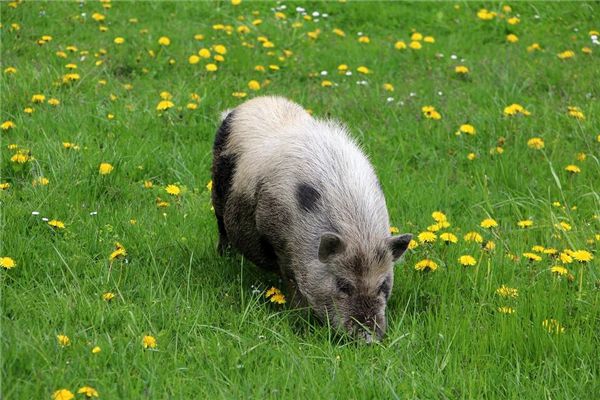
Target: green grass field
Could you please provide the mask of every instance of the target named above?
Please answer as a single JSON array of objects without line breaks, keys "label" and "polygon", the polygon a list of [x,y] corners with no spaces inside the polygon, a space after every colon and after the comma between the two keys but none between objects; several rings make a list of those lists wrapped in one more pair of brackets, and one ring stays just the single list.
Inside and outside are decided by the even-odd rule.
[{"label": "green grass field", "polygon": [[[598,83],[600,10],[597,2],[429,3],[284,2],[285,6],[244,0],[239,6],[229,2],[1,2],[1,249],[1,399],[84,399],[83,387],[105,399],[281,398],[416,399],[592,399],[600,393],[600,108]],[[393,227],[415,234],[415,243],[396,267],[393,294],[388,305],[388,334],[381,343],[369,346],[341,337],[304,311],[271,302],[264,294],[272,286],[283,288],[277,276],[265,274],[239,256],[221,258],[216,254],[217,230],[210,202],[211,149],[221,110],[266,93],[285,95],[319,116],[343,120],[371,158],[384,188]]]}]

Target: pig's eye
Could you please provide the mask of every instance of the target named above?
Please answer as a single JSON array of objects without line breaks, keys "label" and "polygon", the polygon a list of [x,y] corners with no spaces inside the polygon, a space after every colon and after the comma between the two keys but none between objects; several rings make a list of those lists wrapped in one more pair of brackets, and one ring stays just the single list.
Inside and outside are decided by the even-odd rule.
[{"label": "pig's eye", "polygon": [[391,280],[387,279],[380,285],[379,289],[379,293],[384,295],[386,299],[389,297],[390,291],[390,281]]},{"label": "pig's eye", "polygon": [[350,282],[346,280],[339,278],[337,280],[336,278],[336,283],[338,291],[348,296],[352,296],[354,289],[354,288]]}]

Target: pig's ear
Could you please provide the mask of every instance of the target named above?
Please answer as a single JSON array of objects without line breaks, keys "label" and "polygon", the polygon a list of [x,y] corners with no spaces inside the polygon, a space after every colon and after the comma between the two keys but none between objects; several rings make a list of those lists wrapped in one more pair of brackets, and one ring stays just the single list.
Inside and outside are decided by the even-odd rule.
[{"label": "pig's ear", "polygon": [[412,234],[401,234],[403,235],[394,236],[387,239],[387,245],[391,252],[392,252],[393,260],[397,261],[407,249],[409,244],[412,239]]},{"label": "pig's ear", "polygon": [[341,253],[346,249],[346,245],[342,238],[338,235],[330,232],[326,232],[321,236],[320,241],[318,252],[318,257],[320,262],[324,263],[328,262],[331,258]]}]

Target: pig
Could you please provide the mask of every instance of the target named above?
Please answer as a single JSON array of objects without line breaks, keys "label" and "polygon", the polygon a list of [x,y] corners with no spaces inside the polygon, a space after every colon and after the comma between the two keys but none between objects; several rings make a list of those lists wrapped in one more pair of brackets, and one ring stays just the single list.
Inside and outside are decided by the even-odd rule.
[{"label": "pig", "polygon": [[384,195],[373,167],[344,126],[335,121],[314,118],[298,104],[279,96],[256,97],[223,113],[214,144],[212,201],[217,222],[219,239],[217,248],[221,254],[231,247],[261,268],[280,273],[287,287],[287,295],[294,306],[308,306],[321,319],[341,331],[370,342],[382,339],[387,327],[385,311],[393,286],[394,264],[406,250],[413,235],[408,234],[391,236],[390,223]]}]

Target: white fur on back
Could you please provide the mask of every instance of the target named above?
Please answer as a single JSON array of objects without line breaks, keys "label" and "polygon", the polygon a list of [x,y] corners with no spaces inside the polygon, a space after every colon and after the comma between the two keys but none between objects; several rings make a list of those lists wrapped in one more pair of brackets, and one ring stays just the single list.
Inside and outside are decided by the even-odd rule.
[{"label": "white fur on back", "polygon": [[259,180],[266,177],[281,200],[293,209],[297,209],[296,188],[299,183],[308,183],[320,192],[327,212],[343,230],[366,239],[381,238],[388,235],[389,223],[385,200],[379,187],[375,173],[369,161],[350,137],[344,127],[333,121],[325,121],[312,118],[301,106],[281,97],[258,97],[235,108],[232,120],[232,127],[225,152],[237,154],[237,163],[231,191],[253,197]]}]

